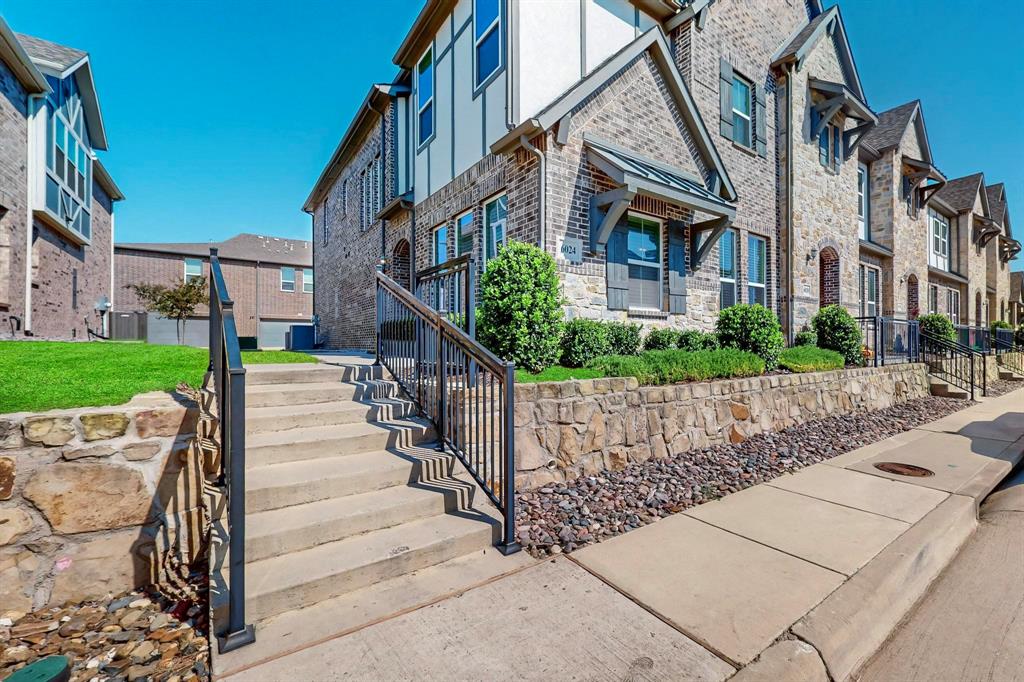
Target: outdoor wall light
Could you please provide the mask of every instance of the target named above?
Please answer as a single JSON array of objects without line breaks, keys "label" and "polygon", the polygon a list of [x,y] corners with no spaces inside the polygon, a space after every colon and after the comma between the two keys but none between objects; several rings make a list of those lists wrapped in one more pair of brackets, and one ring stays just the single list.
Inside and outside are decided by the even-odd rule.
[{"label": "outdoor wall light", "polygon": [[816,259],[818,254],[817,248],[812,248],[806,257],[807,262],[809,263]]}]

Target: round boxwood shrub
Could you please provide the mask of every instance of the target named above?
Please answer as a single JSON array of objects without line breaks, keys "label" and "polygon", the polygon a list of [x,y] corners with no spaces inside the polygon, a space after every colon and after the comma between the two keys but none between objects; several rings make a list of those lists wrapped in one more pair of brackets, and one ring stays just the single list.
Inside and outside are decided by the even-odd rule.
[{"label": "round boxwood shrub", "polygon": [[927,314],[919,318],[920,328],[921,332],[940,339],[955,341],[957,338],[955,329],[949,318],[940,314]]},{"label": "round boxwood shrub", "polygon": [[675,348],[677,344],[679,336],[679,332],[673,329],[668,328],[652,329],[647,335],[644,340],[643,346],[644,350],[665,350]]},{"label": "round boxwood shrub", "polygon": [[642,326],[638,324],[617,322],[607,322],[605,324],[609,347],[609,354],[628,356],[638,355],[640,351]]},{"label": "round boxwood shrub", "polygon": [[794,347],[807,346],[817,346],[817,335],[812,329],[805,328],[797,333],[794,338]]},{"label": "round boxwood shrub", "polygon": [[554,258],[535,246],[518,242],[509,242],[488,262],[480,282],[480,303],[476,328],[479,341],[499,357],[515,363],[517,367],[536,373],[557,362],[561,352],[560,344],[563,325],[562,301]]},{"label": "round boxwood shrub", "polygon": [[1016,330],[1014,334],[1014,344],[1018,346],[1024,346],[1024,323],[1021,323]]},{"label": "round boxwood shrub", "polygon": [[679,336],[678,348],[689,351],[712,350],[719,348],[719,341],[717,335],[711,332],[706,332],[692,329],[682,330]]},{"label": "round boxwood shrub", "polygon": [[839,305],[829,305],[820,309],[812,319],[812,327],[817,339],[817,347],[835,351],[842,355],[847,364],[856,365],[862,364],[862,333],[859,325],[846,309]]},{"label": "round boxwood shrub", "polygon": [[773,312],[759,304],[739,304],[721,310],[716,325],[718,340],[723,349],[730,347],[750,352],[762,358],[768,371],[777,368],[779,355],[784,345],[784,339],[779,322]]},{"label": "round boxwood shrub", "polygon": [[566,367],[574,368],[583,367],[592,359],[610,353],[608,340],[607,327],[599,321],[583,319],[573,319],[565,323],[562,339],[562,345],[561,364]]}]

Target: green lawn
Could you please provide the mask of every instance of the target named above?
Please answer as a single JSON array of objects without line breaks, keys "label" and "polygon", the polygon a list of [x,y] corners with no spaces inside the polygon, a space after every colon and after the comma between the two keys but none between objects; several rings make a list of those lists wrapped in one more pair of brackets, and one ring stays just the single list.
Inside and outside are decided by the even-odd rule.
[{"label": "green lawn", "polygon": [[[182,381],[198,388],[208,364],[208,350],[199,348],[114,342],[88,342],[0,341],[0,413],[123,404],[137,394],[149,391],[169,391]],[[315,363],[316,359],[308,355],[283,351],[253,351],[242,353],[244,364],[295,363]]]},{"label": "green lawn", "polygon": [[583,368],[568,368],[558,365],[547,368],[536,374],[520,369],[516,370],[515,379],[517,383],[559,382],[575,379],[591,379],[604,377],[604,373],[600,370]]}]

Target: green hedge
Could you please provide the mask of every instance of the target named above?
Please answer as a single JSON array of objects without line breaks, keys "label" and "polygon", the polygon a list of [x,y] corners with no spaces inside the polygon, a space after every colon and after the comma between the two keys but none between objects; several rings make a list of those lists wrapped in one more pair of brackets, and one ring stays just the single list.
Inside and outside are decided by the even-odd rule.
[{"label": "green hedge", "polygon": [[718,340],[722,347],[730,347],[756,354],[763,359],[767,368],[771,370],[777,367],[779,354],[784,347],[784,339],[778,319],[772,311],[759,304],[737,304],[720,311],[716,326]]},{"label": "green hedge", "polygon": [[813,330],[805,328],[797,333],[794,338],[794,346],[817,346],[817,335]]},{"label": "green hedge", "polygon": [[609,346],[608,354],[619,355],[638,355],[640,351],[642,326],[640,324],[616,322],[607,322],[605,325]]},{"label": "green hedge", "polygon": [[765,362],[759,357],[751,353],[731,348],[691,352],[676,349],[643,352],[639,357],[623,356],[606,356],[597,358],[590,363],[589,367],[603,372],[606,376],[635,377],[642,384],[654,385],[669,384],[690,381],[704,381],[712,379],[759,376],[765,372]]},{"label": "green hedge", "polygon": [[812,319],[812,326],[817,338],[818,347],[835,351],[843,356],[847,364],[858,365],[863,364],[862,335],[860,325],[849,313],[846,309],[838,305],[829,305],[820,309]]},{"label": "green hedge", "polygon": [[840,369],[845,366],[845,358],[837,352],[812,346],[803,345],[785,349],[780,353],[779,366],[793,372],[808,372]]},{"label": "green hedge", "polygon": [[650,331],[644,339],[643,347],[645,351],[658,350],[664,350],[676,348],[679,338],[679,331],[671,328],[658,328]]},{"label": "green hedge", "polygon": [[562,340],[561,364],[566,367],[573,368],[583,367],[591,360],[597,357],[609,354],[610,348],[606,326],[601,322],[595,320],[579,319],[572,319],[565,324]]},{"label": "green hedge", "polygon": [[920,328],[921,332],[925,333],[938,338],[953,341],[957,340],[956,330],[948,317],[940,314],[927,314],[919,318]]},{"label": "green hedge", "polygon": [[682,350],[692,351],[707,350],[713,350],[720,347],[718,336],[712,332],[704,332],[699,330],[687,329],[680,333],[677,345]]}]

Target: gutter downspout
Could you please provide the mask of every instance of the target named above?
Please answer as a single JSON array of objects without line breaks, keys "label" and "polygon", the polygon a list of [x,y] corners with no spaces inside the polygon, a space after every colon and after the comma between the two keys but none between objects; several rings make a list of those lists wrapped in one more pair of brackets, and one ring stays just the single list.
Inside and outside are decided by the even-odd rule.
[{"label": "gutter downspout", "polygon": [[520,135],[519,142],[524,149],[536,156],[539,162],[539,215],[540,219],[539,240],[539,245],[542,250],[546,250],[546,161],[545,154],[537,148],[531,144],[525,135]]},{"label": "gutter downspout", "polygon": [[786,111],[787,123],[786,146],[786,213],[785,217],[787,236],[786,261],[787,279],[786,335],[788,344],[792,345],[794,338],[794,296],[793,247],[794,243],[793,226],[793,209],[794,155],[793,104],[793,65],[791,61],[787,64]]},{"label": "gutter downspout", "polygon": [[506,31],[506,67],[505,71],[506,89],[505,105],[506,117],[506,129],[511,131],[515,126],[513,112],[514,114],[514,77],[514,31],[518,18],[518,0],[509,0],[505,4],[508,14],[505,21]]},{"label": "gutter downspout", "polygon": [[38,95],[30,95],[28,99],[29,113],[27,131],[27,146],[26,173],[29,180],[26,210],[26,248],[25,252],[24,297],[25,304],[23,332],[24,336],[32,336],[32,266],[33,254],[32,250],[33,242],[33,208],[35,204],[35,188],[37,173],[35,158],[35,149],[38,136],[34,134],[33,128],[37,123],[36,119],[42,97]]},{"label": "gutter downspout", "polygon": [[[256,263],[255,284],[256,288],[255,303],[256,335],[258,343],[261,319],[260,306],[260,285],[261,261],[257,259]],[[315,242],[315,232],[312,236],[313,241]]]}]

